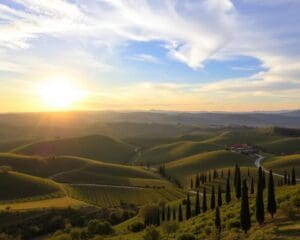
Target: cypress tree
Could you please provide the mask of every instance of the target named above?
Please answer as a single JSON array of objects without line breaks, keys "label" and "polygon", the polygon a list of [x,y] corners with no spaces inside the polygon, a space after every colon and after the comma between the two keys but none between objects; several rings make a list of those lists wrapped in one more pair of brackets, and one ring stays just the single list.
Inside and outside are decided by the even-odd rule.
[{"label": "cypress tree", "polygon": [[236,195],[237,199],[240,199],[241,195],[241,178],[240,169],[241,168],[237,167],[236,176],[236,186],[235,184]]},{"label": "cypress tree", "polygon": [[171,217],[170,206],[168,206],[167,209],[167,221],[170,221]]},{"label": "cypress tree", "polygon": [[220,183],[218,186],[218,200],[217,198],[218,203],[218,207],[221,207],[222,205],[222,193]]},{"label": "cypress tree", "polygon": [[288,172],[287,179],[287,185],[290,185],[291,183],[290,174]]},{"label": "cypress tree", "polygon": [[273,219],[273,216],[276,212],[277,208],[275,196],[274,186],[273,175],[272,170],[270,170],[269,175],[268,192],[268,202],[267,209],[270,214]]},{"label": "cypress tree", "polygon": [[231,175],[230,168],[228,168],[227,177],[230,177]]},{"label": "cypress tree", "polygon": [[190,188],[193,189],[193,179],[191,177]]},{"label": "cypress tree", "polygon": [[199,191],[197,191],[195,205],[195,214],[198,215],[200,214],[200,204]]},{"label": "cypress tree", "polygon": [[182,207],[181,203],[179,206],[178,215],[178,221],[181,222],[183,221]]},{"label": "cypress tree", "polygon": [[242,194],[241,204],[240,219],[240,223],[241,227],[244,231],[246,234],[249,229],[250,229],[251,225],[251,220],[249,206],[248,192],[248,188],[247,185],[246,180],[243,181]]},{"label": "cypress tree", "polygon": [[160,226],[160,211],[161,210],[157,209],[156,214],[156,225],[159,226]]},{"label": "cypress tree", "polygon": [[292,185],[296,185],[296,180],[295,169],[293,166],[292,171],[292,176],[291,183]]},{"label": "cypress tree", "polygon": [[215,217],[215,226],[216,228],[220,233],[221,229],[221,223],[220,212],[219,207],[216,208]]},{"label": "cypress tree", "polygon": [[176,219],[176,208],[173,208],[173,215],[172,218],[174,222]]},{"label": "cypress tree", "polygon": [[250,170],[248,166],[247,173],[248,177],[250,177]]},{"label": "cypress tree", "polygon": [[235,167],[234,178],[234,185],[236,188],[237,180],[237,174],[238,170],[238,166],[236,163]]},{"label": "cypress tree", "polygon": [[211,182],[211,172],[209,170],[208,177],[208,181]]},{"label": "cypress tree", "polygon": [[284,174],[284,185],[287,185],[287,171],[285,169]]},{"label": "cypress tree", "polygon": [[187,220],[191,218],[191,205],[190,198],[189,194],[187,194],[187,198],[186,209],[186,218]]},{"label": "cypress tree", "polygon": [[228,204],[231,200],[231,196],[230,183],[230,177],[227,177],[226,190],[226,201]]},{"label": "cypress tree", "polygon": [[207,206],[206,193],[206,189],[204,186],[203,191],[203,205],[202,203],[203,212],[206,212],[207,210]]},{"label": "cypress tree", "polygon": [[251,181],[250,194],[254,194],[254,178],[252,175]]},{"label": "cypress tree", "polygon": [[198,188],[199,188],[200,184],[200,177],[197,173],[196,178],[195,187]]},{"label": "cypress tree", "polygon": [[263,191],[266,187],[266,180],[265,173],[263,170],[262,175],[262,181]]},{"label": "cypress tree", "polygon": [[165,221],[165,204],[163,204],[162,209],[162,221]]},{"label": "cypress tree", "polygon": [[260,225],[264,223],[264,210],[263,193],[263,179],[262,181],[263,175],[262,168],[260,167],[259,166],[258,175],[256,199],[256,219]]},{"label": "cypress tree", "polygon": [[221,169],[221,178],[225,177],[224,176],[223,169]]},{"label": "cypress tree", "polygon": [[215,207],[215,191],[214,186],[213,184],[211,191],[211,196],[210,205],[210,209],[214,209]]}]

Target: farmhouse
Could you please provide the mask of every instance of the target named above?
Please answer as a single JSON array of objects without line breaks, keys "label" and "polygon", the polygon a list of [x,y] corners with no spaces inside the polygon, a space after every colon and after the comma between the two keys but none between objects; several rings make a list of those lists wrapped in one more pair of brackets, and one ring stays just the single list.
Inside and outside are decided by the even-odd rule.
[{"label": "farmhouse", "polygon": [[230,148],[231,151],[245,154],[250,154],[257,153],[257,149],[253,146],[251,146],[247,144],[233,144],[235,145],[231,145]]}]

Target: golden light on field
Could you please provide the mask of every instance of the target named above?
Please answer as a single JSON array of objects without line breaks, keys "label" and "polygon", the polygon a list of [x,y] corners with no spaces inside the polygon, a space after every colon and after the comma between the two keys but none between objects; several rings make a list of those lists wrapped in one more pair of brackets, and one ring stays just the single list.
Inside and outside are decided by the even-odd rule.
[{"label": "golden light on field", "polygon": [[55,109],[66,109],[71,108],[71,106],[81,99],[83,95],[83,92],[73,83],[69,80],[61,78],[53,78],[55,79],[50,79],[44,82],[40,85],[38,89],[38,93],[43,101],[47,106],[47,107]]}]

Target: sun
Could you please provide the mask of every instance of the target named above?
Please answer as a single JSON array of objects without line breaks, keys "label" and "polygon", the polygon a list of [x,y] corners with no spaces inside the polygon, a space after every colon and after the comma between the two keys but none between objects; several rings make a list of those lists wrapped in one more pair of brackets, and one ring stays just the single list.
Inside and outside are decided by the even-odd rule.
[{"label": "sun", "polygon": [[38,92],[41,98],[46,105],[51,108],[56,109],[69,109],[75,102],[79,101],[82,97],[82,91],[77,87],[70,81],[62,78],[56,78],[54,79],[50,79],[42,83],[39,87]]}]

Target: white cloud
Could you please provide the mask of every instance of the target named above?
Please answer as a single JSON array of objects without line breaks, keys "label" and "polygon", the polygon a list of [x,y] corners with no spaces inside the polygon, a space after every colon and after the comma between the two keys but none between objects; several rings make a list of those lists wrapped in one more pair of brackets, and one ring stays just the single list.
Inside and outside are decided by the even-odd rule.
[{"label": "white cloud", "polygon": [[169,51],[170,56],[185,63],[193,68],[201,67],[203,62],[212,55],[228,41],[233,33],[235,10],[230,0],[182,1],[124,1],[108,0],[98,1],[92,5],[84,1],[78,1],[77,6],[73,3],[61,0],[46,1],[30,0],[14,0],[25,8],[25,10],[16,10],[0,4],[0,19],[5,20],[0,26],[0,46],[12,48],[25,48],[30,46],[31,40],[43,34],[52,35],[70,35],[88,37],[92,40],[103,43],[109,42],[119,44],[127,40],[142,41],[150,41],[155,40],[164,42]]}]

